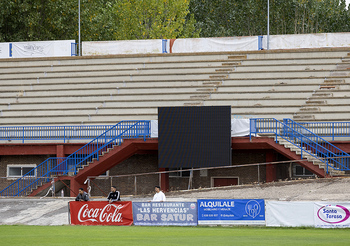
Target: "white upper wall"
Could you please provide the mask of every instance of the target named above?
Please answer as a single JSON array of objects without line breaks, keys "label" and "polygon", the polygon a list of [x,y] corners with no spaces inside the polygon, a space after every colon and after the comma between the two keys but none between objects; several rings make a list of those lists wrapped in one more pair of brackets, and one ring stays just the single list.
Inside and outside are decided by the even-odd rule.
[{"label": "white upper wall", "polygon": [[[243,37],[232,37],[210,38],[176,39],[170,47],[170,40],[166,40],[166,45],[165,45],[167,53],[181,53],[204,52],[247,51],[255,51],[259,49],[259,36],[247,36]],[[343,47],[350,47],[350,33],[322,33],[318,34],[303,34],[281,35],[269,35],[269,49],[289,49],[312,48]],[[162,53],[164,49],[163,44],[163,40],[159,39],[152,40],[133,40],[111,41],[87,42],[82,42],[82,53],[84,56],[97,55],[134,54]],[[264,34],[260,48],[267,49],[267,36]]]},{"label": "white upper wall", "polygon": [[[72,56],[72,43],[75,43],[75,40],[58,40],[56,41],[36,41],[20,42],[4,43],[0,43],[0,58],[18,58],[39,57],[53,57]],[[12,49],[12,52],[9,50]]]}]

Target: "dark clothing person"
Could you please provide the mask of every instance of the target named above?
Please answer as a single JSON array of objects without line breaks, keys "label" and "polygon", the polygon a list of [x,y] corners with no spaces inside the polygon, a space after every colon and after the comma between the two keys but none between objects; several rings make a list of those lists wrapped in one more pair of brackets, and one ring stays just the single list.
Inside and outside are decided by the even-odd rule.
[{"label": "dark clothing person", "polygon": [[112,191],[114,192],[110,192],[107,198],[108,201],[120,201],[120,192],[118,191]]},{"label": "dark clothing person", "polygon": [[87,193],[84,191],[83,193],[79,193],[75,200],[76,201],[88,201],[90,200],[89,197],[88,193]]}]

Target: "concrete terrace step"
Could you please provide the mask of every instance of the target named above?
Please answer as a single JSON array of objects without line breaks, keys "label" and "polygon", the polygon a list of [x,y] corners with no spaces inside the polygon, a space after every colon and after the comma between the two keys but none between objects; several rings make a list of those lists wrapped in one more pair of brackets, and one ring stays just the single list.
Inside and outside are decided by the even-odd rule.
[{"label": "concrete terrace step", "polygon": [[191,67],[187,68],[181,67],[183,68],[154,69],[120,70],[116,69],[112,70],[95,70],[71,72],[38,72],[23,74],[5,74],[1,76],[2,81],[18,79],[57,78],[70,78],[107,76],[123,77],[128,76],[140,77],[145,76],[161,76],[166,74],[167,76],[202,74],[227,74],[231,79],[234,78],[280,78],[282,73],[284,78],[297,77],[325,77],[329,76],[340,77],[345,77],[349,76],[350,71],[346,70],[333,72],[326,70],[275,70],[271,71],[265,70],[258,71],[254,70],[225,72],[220,70],[216,71],[217,67],[201,67],[195,68]]},{"label": "concrete terrace step", "polygon": [[88,96],[113,96],[124,97],[130,95],[134,96],[139,95],[144,96],[149,95],[153,95],[157,96],[167,94],[192,94],[211,93],[211,99],[227,98],[230,96],[235,99],[248,98],[253,99],[258,98],[258,99],[281,98],[288,96],[290,99],[293,95],[299,98],[305,98],[307,104],[318,104],[322,105],[327,103],[324,99],[350,100],[346,97],[350,94],[350,89],[334,90],[332,92],[314,91],[309,90],[303,91],[299,90],[296,94],[297,87],[293,90],[275,91],[277,90],[263,91],[245,91],[235,90],[235,88],[223,88],[211,87],[207,88],[195,87],[183,87],[175,88],[177,87],[161,88],[138,88],[112,87],[110,88],[83,88],[59,90],[60,89],[52,90],[33,90],[11,91],[5,91],[1,93],[0,98],[1,99],[11,98],[17,101],[21,99],[46,97],[81,96],[81,97]]},{"label": "concrete terrace step", "polygon": [[[185,100],[190,98],[190,96],[201,95],[207,95],[209,96],[208,100],[217,101],[225,101],[233,106],[239,106],[236,104],[240,102],[245,103],[249,103],[245,106],[252,105],[258,106],[261,105],[272,105],[278,101],[286,103],[284,104],[290,104],[292,100],[295,102],[299,101],[300,105],[304,104],[306,98],[291,94],[287,95],[277,96],[275,97],[269,94],[271,96],[262,96],[258,94],[256,97],[239,97],[233,98],[230,93],[215,94],[211,94],[200,92],[174,93],[158,94],[154,93],[144,94],[118,94],[116,90],[115,92],[100,94],[94,94],[94,93],[83,95],[76,94],[72,95],[64,95],[66,94],[52,96],[47,94],[46,95],[22,96],[20,95],[16,97],[16,95],[5,97],[0,97],[0,104],[6,104],[10,103],[13,104],[18,103],[43,102],[41,103],[50,102],[64,102],[68,101],[83,102],[91,100],[103,102],[108,100],[129,101],[153,101],[158,100],[162,101],[175,100]],[[312,104],[320,103],[325,101],[312,101]],[[333,100],[337,100],[334,97]]]},{"label": "concrete terrace step", "polygon": [[211,99],[230,98],[239,99],[243,98],[258,99],[281,98],[286,97],[292,98],[294,96],[298,98],[310,98],[309,101],[316,101],[320,99],[331,98],[338,98],[347,100],[346,96],[350,94],[350,90],[346,90],[338,91],[333,93],[329,92],[325,93],[315,93],[312,91],[299,91],[296,94],[294,90],[278,91],[249,91],[221,90],[221,88],[212,87],[210,88],[190,87],[171,88],[156,88],[146,89],[148,88],[132,89],[115,87],[113,88],[96,88],[92,89],[88,88],[82,89],[58,90],[36,90],[4,92],[1,93],[0,98],[14,98],[18,99],[25,98],[56,97],[68,96],[74,96],[78,97],[91,96],[91,97],[100,95],[104,96],[108,95],[112,96],[125,97],[130,95],[133,96],[144,96],[151,95],[156,97],[168,94],[196,94],[207,93],[211,94]]},{"label": "concrete terrace step", "polygon": [[259,58],[255,59],[251,59],[251,58],[247,59],[242,62],[242,66],[267,66],[274,65],[278,66],[291,65],[305,65],[303,66],[312,65],[318,65],[341,64],[342,62],[342,58],[340,57],[332,57],[328,58],[322,57],[315,57],[311,58],[305,57],[299,57],[301,58],[296,58],[276,59],[278,58],[272,59],[263,59]]},{"label": "concrete terrace step", "polygon": [[162,83],[200,82],[205,82],[209,83],[214,82],[219,82],[223,84],[244,85],[258,86],[259,84],[264,85],[280,85],[282,86],[292,84],[299,85],[308,84],[337,85],[346,83],[350,83],[350,77],[334,78],[328,76],[326,80],[324,76],[318,77],[292,77],[286,78],[281,76],[274,78],[238,78],[218,79],[220,80],[209,79],[209,74],[202,75],[196,75],[164,76],[166,75],[150,76],[109,76],[97,77],[93,76],[87,77],[63,78],[51,78],[43,77],[27,79],[0,79],[0,83],[4,86],[20,86],[27,85],[32,86],[40,84],[48,85],[50,84],[54,85],[71,84],[80,84],[109,83],[119,83],[122,85],[140,83],[136,85],[144,84],[152,86],[152,84]]},{"label": "concrete terrace step", "polygon": [[[256,72],[261,71],[261,72],[276,71],[327,71],[336,70],[340,70],[342,68],[333,63],[329,64],[298,64],[274,65],[269,64],[259,65],[247,65],[246,66],[247,62],[245,62],[241,64],[243,65],[238,66],[235,68],[235,72],[243,72],[252,71]],[[343,70],[346,71],[346,67],[342,69]]]},{"label": "concrete terrace step", "polygon": [[251,84],[242,86],[241,84],[234,84],[233,81],[225,80],[227,81],[182,81],[178,82],[172,81],[160,81],[151,83],[135,82],[110,82],[88,83],[76,83],[54,84],[49,84],[43,83],[27,85],[2,85],[0,88],[0,92],[4,93],[13,92],[17,93],[25,91],[27,92],[42,91],[53,91],[76,90],[92,90],[96,89],[101,90],[106,89],[113,90],[118,89],[126,93],[133,92],[131,91],[150,90],[168,89],[170,90],[178,88],[200,88],[205,90],[208,88],[219,88],[219,92],[232,92],[230,91],[239,92],[239,91],[246,92],[272,92],[270,93],[288,91],[294,92],[299,90],[302,91],[315,91],[326,92],[330,91],[333,93],[338,90],[350,90],[350,83],[338,85],[332,85],[331,88],[323,88],[318,84],[284,84],[280,85],[274,84]]},{"label": "concrete terrace step", "polygon": [[[101,64],[95,65],[63,66],[52,66],[30,67],[19,67],[3,68],[0,70],[0,74],[20,74],[47,73],[72,73],[84,71],[111,71],[115,70],[122,71],[126,71],[153,70],[175,69],[206,68],[222,68],[222,64],[225,60],[219,61],[207,61],[187,63],[151,63],[129,64]],[[228,67],[233,67],[232,65]],[[238,63],[234,64],[237,65]]]},{"label": "concrete terrace step", "polygon": [[345,49],[333,49],[332,48],[327,50],[323,49],[315,50],[317,49],[310,49],[283,50],[272,52],[265,51],[258,53],[260,52],[254,52],[248,53],[247,51],[247,59],[251,60],[258,59],[310,59],[315,58],[319,59],[340,58],[347,56],[347,52],[345,47]]},{"label": "concrete terrace step", "polygon": [[[41,58],[10,59],[0,59],[0,67],[9,67],[30,66],[34,67],[39,66],[62,66],[89,65],[112,64],[136,64],[149,63],[180,62],[182,63],[189,62],[189,63],[197,61],[199,62],[204,61],[218,61],[227,60],[231,52],[223,52],[219,53],[202,53],[174,54],[150,54],[122,55],[100,56],[65,57]],[[235,56],[243,58],[247,55],[234,53],[233,57]]]},{"label": "concrete terrace step", "polygon": [[[181,68],[174,68],[151,70],[140,69],[136,70],[120,70],[116,69],[110,70],[90,70],[86,71],[66,72],[38,72],[23,74],[5,74],[1,76],[3,80],[7,79],[40,78],[44,77],[47,78],[62,78],[60,77],[67,78],[83,77],[98,76],[137,76],[156,76],[165,74],[169,76],[170,75],[199,74],[213,74],[217,73],[215,69],[218,67],[209,67],[201,68],[203,67],[193,68],[194,67],[187,68],[183,67]],[[221,72],[226,74],[228,72]]]}]

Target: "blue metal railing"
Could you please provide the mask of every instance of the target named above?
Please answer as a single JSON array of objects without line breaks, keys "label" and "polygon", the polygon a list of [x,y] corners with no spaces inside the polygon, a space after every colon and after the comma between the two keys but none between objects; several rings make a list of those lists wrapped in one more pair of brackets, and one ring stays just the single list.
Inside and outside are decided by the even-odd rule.
[{"label": "blue metal railing", "polygon": [[300,125],[321,137],[327,137],[332,138],[332,141],[334,141],[336,137],[350,137],[350,122],[301,122]]},{"label": "blue metal railing", "polygon": [[17,180],[0,192],[0,195],[5,196],[25,196],[44,182],[48,182],[49,178],[59,175],[76,175],[80,168],[82,168],[95,160],[99,160],[100,156],[101,156],[110,149],[117,145],[122,143],[123,139],[132,138],[143,138],[144,140],[150,136],[150,121],[122,121],[120,122],[103,133],[66,158],[50,158],[42,163],[27,174]]},{"label": "blue metal railing", "polygon": [[[24,142],[26,141],[49,140],[56,140],[65,142],[71,140],[90,140],[95,138],[113,126],[114,125],[73,125],[71,126],[14,126],[0,127],[0,141],[16,140]],[[328,137],[334,140],[338,137],[350,137],[350,122],[303,122],[299,124],[317,135],[321,137]],[[233,115],[233,119],[254,118],[250,115]]]},{"label": "blue metal railing", "polygon": [[1,191],[0,194],[2,196],[15,196],[15,193],[17,196],[26,195],[24,190],[23,192],[23,187],[25,187],[29,186],[35,182],[36,180],[36,187],[40,186],[41,185],[45,182],[49,182],[49,176],[47,176],[47,172],[64,161],[67,158],[49,158],[43,162],[33,169],[19,178],[14,182],[10,185]]},{"label": "blue metal railing", "polygon": [[59,140],[65,142],[69,140],[82,140],[93,139],[100,135],[112,127],[114,125],[76,125],[74,126],[10,126],[0,127],[0,140],[18,140],[23,142],[30,140]]},{"label": "blue metal railing", "polygon": [[307,153],[311,155],[324,163],[326,168],[326,173],[329,173],[329,167],[338,170],[350,170],[350,155],[313,133],[299,124],[289,119],[285,119],[283,123],[273,118],[270,119],[258,118],[256,119],[251,119],[250,128],[250,139],[255,134],[274,134],[276,143],[278,142],[277,137],[280,137],[299,148],[301,152],[301,158],[303,158],[303,153]]}]

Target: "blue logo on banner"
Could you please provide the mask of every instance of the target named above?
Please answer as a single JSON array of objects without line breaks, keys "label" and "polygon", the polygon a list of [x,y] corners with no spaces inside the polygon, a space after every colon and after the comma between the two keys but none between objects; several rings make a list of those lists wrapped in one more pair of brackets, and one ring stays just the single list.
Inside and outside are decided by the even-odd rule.
[{"label": "blue logo on banner", "polygon": [[195,226],[198,224],[197,213],[197,202],[133,202],[133,215],[134,225],[153,226],[157,226],[162,225],[167,226],[171,225],[184,226]]},{"label": "blue logo on banner", "polygon": [[265,224],[265,207],[263,199],[258,199],[254,200],[244,199],[239,200],[227,199],[216,200],[210,199],[202,199],[198,201],[198,223],[201,224]]}]

